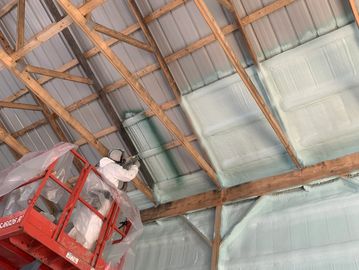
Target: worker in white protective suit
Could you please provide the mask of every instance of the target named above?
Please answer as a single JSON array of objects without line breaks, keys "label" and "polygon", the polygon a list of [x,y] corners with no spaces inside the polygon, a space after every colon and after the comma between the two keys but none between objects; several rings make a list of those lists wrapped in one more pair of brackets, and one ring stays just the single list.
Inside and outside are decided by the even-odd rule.
[{"label": "worker in white protective suit", "polygon": [[[140,164],[137,160],[134,164],[124,165],[126,161],[124,158],[124,151],[120,149],[115,149],[110,152],[109,157],[105,157],[100,160],[96,170],[115,188],[119,188],[124,184],[134,179],[138,173]],[[80,204],[76,209],[72,222],[74,226],[68,234],[87,249],[93,249],[102,227],[102,220],[84,205]],[[107,214],[111,206],[112,201],[109,187],[97,178],[96,174],[90,174],[87,180],[82,193],[84,193],[85,200],[89,202],[93,206],[104,216]]]}]

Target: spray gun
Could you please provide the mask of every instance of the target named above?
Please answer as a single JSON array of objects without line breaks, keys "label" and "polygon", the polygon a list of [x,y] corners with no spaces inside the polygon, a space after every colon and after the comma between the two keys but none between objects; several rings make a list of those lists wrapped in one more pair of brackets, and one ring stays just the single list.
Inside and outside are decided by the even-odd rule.
[{"label": "spray gun", "polygon": [[140,155],[138,154],[136,155],[131,156],[127,158],[126,158],[125,162],[122,166],[127,169],[128,168],[132,165],[134,164],[141,159]]}]

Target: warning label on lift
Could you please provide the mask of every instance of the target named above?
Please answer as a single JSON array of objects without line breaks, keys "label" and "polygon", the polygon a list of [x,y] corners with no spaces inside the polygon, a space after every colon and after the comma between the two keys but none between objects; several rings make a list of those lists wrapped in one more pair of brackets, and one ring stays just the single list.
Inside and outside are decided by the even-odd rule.
[{"label": "warning label on lift", "polygon": [[12,226],[16,224],[20,223],[23,218],[24,215],[19,215],[21,216],[13,217],[9,217],[9,219],[0,222],[0,229],[4,229]]},{"label": "warning label on lift", "polygon": [[66,257],[68,259],[76,264],[78,263],[79,259],[72,254],[71,252],[67,252]]}]

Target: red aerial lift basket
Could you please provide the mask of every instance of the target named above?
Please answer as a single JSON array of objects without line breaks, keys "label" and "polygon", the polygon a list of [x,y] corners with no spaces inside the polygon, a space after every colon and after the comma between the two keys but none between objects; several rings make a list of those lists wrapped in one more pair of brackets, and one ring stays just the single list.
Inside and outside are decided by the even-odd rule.
[{"label": "red aerial lift basket", "polygon": [[[27,209],[0,218],[0,269],[19,269],[37,260],[42,262],[40,269],[110,269],[103,257],[103,252],[106,244],[116,245],[126,236],[131,227],[131,223],[127,220],[121,228],[116,227],[120,211],[120,206],[114,199],[106,217],[100,213],[83,198],[80,195],[88,176],[90,172],[100,175],[94,167],[74,150],[71,150],[72,155],[81,163],[82,167],[75,185],[71,186],[59,180],[54,172],[54,169],[58,161],[53,162],[41,176],[32,179],[21,186],[21,187],[38,182],[38,186],[33,196],[29,201]],[[102,220],[102,227],[95,247],[91,250],[86,249],[74,239],[69,236],[65,231],[77,202],[80,202],[88,208]],[[38,211],[35,205],[39,199],[46,184],[50,179],[53,181],[68,193],[68,201],[66,202],[61,214],[56,222],[52,221]],[[110,240],[114,233],[119,234],[118,240],[114,241]]]}]

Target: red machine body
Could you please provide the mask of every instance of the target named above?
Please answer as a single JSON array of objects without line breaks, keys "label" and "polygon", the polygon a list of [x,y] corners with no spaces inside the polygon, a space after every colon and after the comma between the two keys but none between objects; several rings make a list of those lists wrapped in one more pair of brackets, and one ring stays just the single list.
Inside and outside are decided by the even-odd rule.
[{"label": "red machine body", "polygon": [[[43,262],[39,269],[89,269],[109,269],[103,257],[103,252],[106,244],[110,241],[114,245],[120,242],[126,236],[129,231],[131,226],[131,222],[126,222],[124,226],[120,229],[116,226],[120,211],[120,206],[114,199],[106,217],[100,213],[80,196],[82,190],[90,172],[100,175],[92,165],[75,151],[70,150],[77,160],[81,161],[83,167],[74,186],[70,187],[56,177],[54,171],[57,161],[53,162],[41,176],[32,179],[23,185],[24,186],[37,182],[39,183],[34,195],[29,201],[27,209],[8,216],[0,217],[0,269],[8,270],[19,269],[28,264],[36,260]],[[100,233],[94,249],[88,250],[78,243],[65,232],[65,228],[68,224],[77,202],[80,202],[88,208],[103,221]],[[53,181],[69,194],[68,199],[62,212],[57,222],[52,222],[37,210],[35,205],[40,196],[42,191],[46,184],[50,179]],[[114,241],[110,240],[114,232],[120,236]]]}]

